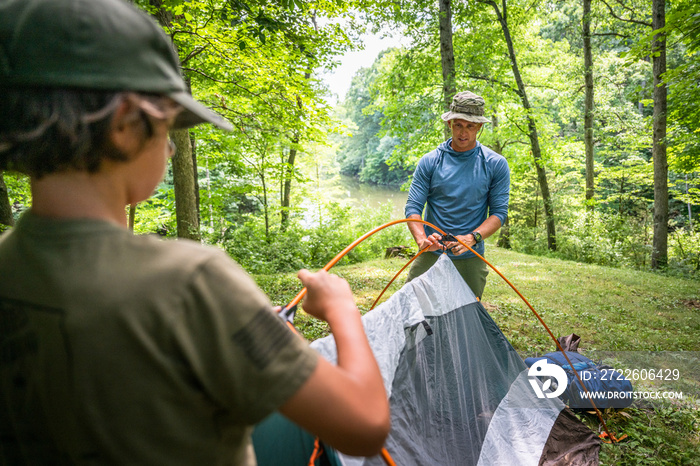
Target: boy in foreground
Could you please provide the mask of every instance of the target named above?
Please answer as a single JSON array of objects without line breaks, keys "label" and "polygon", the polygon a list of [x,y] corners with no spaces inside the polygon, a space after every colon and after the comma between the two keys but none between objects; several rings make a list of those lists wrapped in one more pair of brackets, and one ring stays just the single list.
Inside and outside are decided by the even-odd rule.
[{"label": "boy in foreground", "polygon": [[0,0],[0,170],[14,170],[30,176],[33,204],[12,230],[0,237],[0,464],[256,464],[250,443],[250,428],[276,409],[341,452],[368,457],[378,453],[389,431],[389,410],[381,376],[370,349],[348,284],[337,276],[300,270],[299,277],[308,290],[303,310],[330,323],[338,347],[338,366],[328,363],[286,327],[253,281],[221,251],[194,243],[133,236],[126,228],[125,207],[148,198],[163,176],[171,149],[167,131],[208,122],[229,130],[228,122],[191,99],[180,76],[177,58],[166,36],[149,18],[121,0]]}]

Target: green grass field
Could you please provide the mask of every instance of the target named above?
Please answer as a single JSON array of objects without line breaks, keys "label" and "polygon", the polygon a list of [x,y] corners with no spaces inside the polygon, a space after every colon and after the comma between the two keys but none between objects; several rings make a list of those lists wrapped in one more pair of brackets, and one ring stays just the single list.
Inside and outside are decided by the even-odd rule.
[{"label": "green grass field", "polygon": [[[700,348],[700,282],[632,270],[611,268],[522,254],[490,246],[486,257],[528,300],[557,337],[575,333],[581,337],[580,352],[590,355],[605,351],[627,354],[659,354],[683,352],[698,359]],[[601,451],[601,465],[630,465],[643,464],[664,465],[699,464],[700,452],[700,379],[697,366],[681,369],[684,398],[667,401],[636,401],[629,409],[605,411],[604,416],[609,428],[618,435],[627,434],[627,439],[617,445],[604,445]],[[516,350],[524,357],[555,351],[554,343],[532,312],[502,278],[491,271],[482,302]],[[383,288],[406,262],[402,259],[380,259],[348,266],[337,266],[331,271],[349,280],[361,312],[367,312]],[[253,277],[276,305],[283,305],[293,298],[301,288],[294,274]],[[296,325],[308,340],[328,335],[328,326],[302,312],[297,313]],[[598,418],[581,412],[580,416],[595,432],[601,432]],[[384,301],[403,284],[405,271],[383,296]],[[634,385],[637,390],[646,382]]]}]

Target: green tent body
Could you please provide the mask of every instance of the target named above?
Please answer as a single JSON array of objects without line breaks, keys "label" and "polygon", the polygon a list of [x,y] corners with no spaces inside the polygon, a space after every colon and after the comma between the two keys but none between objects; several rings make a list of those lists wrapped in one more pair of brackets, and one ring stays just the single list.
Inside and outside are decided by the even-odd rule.
[{"label": "green tent body", "polygon": [[[253,440],[258,466],[308,466],[310,459],[314,452],[315,442],[315,437],[302,429],[277,412],[269,416],[254,429]],[[342,466],[337,453],[331,448],[323,446],[323,451],[319,459],[314,463],[318,466]]]}]

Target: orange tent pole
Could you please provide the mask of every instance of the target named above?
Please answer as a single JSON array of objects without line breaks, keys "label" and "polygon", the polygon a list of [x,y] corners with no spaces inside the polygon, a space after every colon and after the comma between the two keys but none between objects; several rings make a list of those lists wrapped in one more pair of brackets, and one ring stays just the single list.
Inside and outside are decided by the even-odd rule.
[{"label": "orange tent pole", "polygon": [[[491,263],[465,243],[457,238],[454,238],[461,244],[484,262],[505,281],[522,300],[534,314],[548,333],[558,349],[562,354],[571,367],[577,379],[588,395],[590,395],[590,393],[557,339],[544,321],[534,308],[516,287]],[[420,223],[431,227],[443,236],[448,234],[438,227],[428,222],[421,219],[405,218],[391,221],[376,228],[366,233],[357,239],[345,248],[323,267],[323,270],[329,271],[339,260],[360,243],[369,237],[385,228],[398,224],[411,222]],[[618,439],[610,433],[600,411],[596,406],[592,398],[588,398],[601,423],[606,435],[613,443],[621,440],[624,436]],[[298,304],[305,295],[308,289],[304,288],[295,297],[284,309],[288,309]]]},{"label": "orange tent pole", "polygon": [[409,265],[430,247],[426,247],[421,250],[404,265],[394,276],[385,287],[375,300],[369,310],[374,309],[378,302],[386,291],[396,279]]}]

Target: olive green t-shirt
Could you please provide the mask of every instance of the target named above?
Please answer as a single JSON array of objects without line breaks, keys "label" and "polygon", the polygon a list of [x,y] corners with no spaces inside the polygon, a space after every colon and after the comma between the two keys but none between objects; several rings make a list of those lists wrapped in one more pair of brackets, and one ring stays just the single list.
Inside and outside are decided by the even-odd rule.
[{"label": "olive green t-shirt", "polygon": [[221,251],[187,241],[164,241],[154,237],[138,236],[111,224],[93,220],[50,220],[27,212],[13,230],[0,237],[0,463],[55,464],[111,464],[168,465],[255,464],[250,444],[250,427],[276,409],[301,387],[316,367],[318,355],[302,339],[288,331],[250,277]]}]

